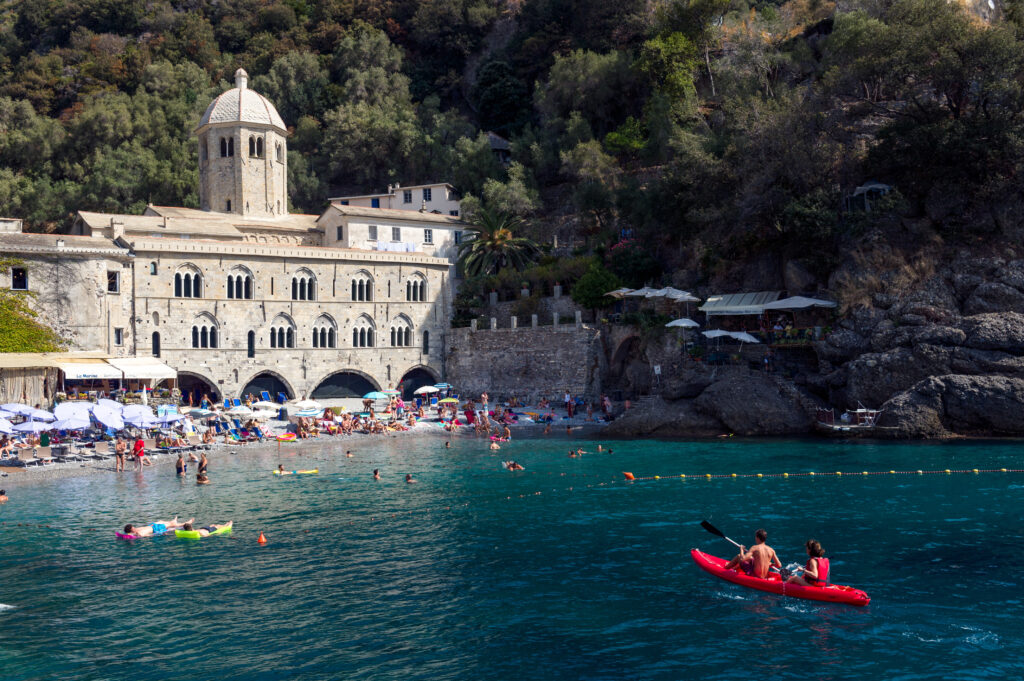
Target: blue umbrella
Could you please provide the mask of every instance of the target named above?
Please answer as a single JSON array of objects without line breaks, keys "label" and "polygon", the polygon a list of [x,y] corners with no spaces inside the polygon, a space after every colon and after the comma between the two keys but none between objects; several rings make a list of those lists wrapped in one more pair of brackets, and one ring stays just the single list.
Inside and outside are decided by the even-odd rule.
[{"label": "blue umbrella", "polygon": [[31,406],[19,403],[8,403],[0,405],[0,409],[19,415],[24,415],[35,410]]},{"label": "blue umbrella", "polygon": [[433,386],[435,387],[442,390],[450,389],[452,387],[451,384],[445,383],[438,383]]},{"label": "blue umbrella", "polygon": [[54,421],[57,417],[51,412],[39,409],[34,409],[26,415],[27,417],[33,420],[46,421]]},{"label": "blue umbrella", "polygon": [[378,391],[373,391],[364,395],[363,399],[386,399],[389,397],[385,393]]},{"label": "blue umbrella", "polygon": [[11,423],[7,420],[3,418],[0,418],[0,433],[7,434],[13,433],[13,427]]},{"label": "blue umbrella", "polygon": [[82,430],[91,427],[91,422],[87,413],[83,415],[74,415],[64,419],[55,422],[51,425],[54,429],[67,431],[74,430]]},{"label": "blue umbrella", "polygon": [[108,407],[97,405],[93,410],[93,416],[103,425],[116,430],[120,430],[124,428],[124,423],[120,412],[114,410]]}]

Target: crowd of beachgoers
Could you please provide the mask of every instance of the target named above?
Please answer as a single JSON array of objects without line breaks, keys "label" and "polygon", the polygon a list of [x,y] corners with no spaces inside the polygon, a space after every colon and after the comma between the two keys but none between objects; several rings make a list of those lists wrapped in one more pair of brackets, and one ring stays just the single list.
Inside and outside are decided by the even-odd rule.
[{"label": "crowd of beachgoers", "polygon": [[489,441],[492,450],[511,438],[513,427],[543,427],[545,435],[557,428],[571,429],[612,420],[612,403],[606,397],[592,403],[566,393],[558,397],[557,405],[545,397],[533,408],[514,396],[498,401],[485,393],[476,398],[461,398],[448,388],[438,395],[426,393],[407,402],[395,390],[363,397],[360,412],[342,407],[325,407],[312,399],[279,404],[249,396],[215,405],[203,397],[198,407],[163,405],[156,410],[144,405],[125,405],[102,397],[95,402],[63,402],[50,411],[22,404],[0,404],[0,467],[3,471],[37,471],[45,477],[60,477],[98,471],[137,471],[163,460],[176,460],[179,471],[195,462],[198,484],[208,484],[206,452],[220,450],[236,451],[248,445],[260,443],[291,443],[328,438],[391,436],[416,433],[480,437]]}]

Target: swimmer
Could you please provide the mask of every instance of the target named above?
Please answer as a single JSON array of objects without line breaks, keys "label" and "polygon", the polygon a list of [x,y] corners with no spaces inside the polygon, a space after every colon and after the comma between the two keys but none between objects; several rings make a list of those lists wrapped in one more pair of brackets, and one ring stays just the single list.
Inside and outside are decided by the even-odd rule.
[{"label": "swimmer", "polygon": [[603,448],[601,444],[600,443],[597,447],[597,451],[600,452],[604,451],[603,450]]},{"label": "swimmer", "polygon": [[411,474],[406,474],[405,478],[405,482],[411,484],[416,482],[417,481],[413,479]]},{"label": "swimmer", "polygon": [[573,450],[569,450],[568,455],[569,458],[575,458],[578,456],[576,452]]},{"label": "swimmer", "polygon": [[517,462],[513,461],[504,462],[507,470],[512,471],[520,470],[524,470],[524,467]]},{"label": "swimmer", "polygon": [[[220,525],[214,524],[198,529],[198,531],[201,537],[209,536],[213,532],[225,528],[231,528],[233,525],[233,521],[228,521],[228,522]],[[190,521],[189,523],[185,523],[182,529],[186,531],[195,531]]]},{"label": "swimmer", "polygon": [[543,432],[544,436],[550,434],[551,430],[551,423],[549,422],[546,426]]},{"label": "swimmer", "polygon": [[446,449],[450,449],[450,441],[446,441],[445,446]]},{"label": "swimmer", "polygon": [[189,455],[188,461],[194,463],[198,462],[200,460],[199,459],[194,452],[190,452]]},{"label": "swimmer", "polygon": [[196,482],[197,485],[201,485],[210,484],[210,481],[206,473],[201,473],[197,475]]},{"label": "swimmer", "polygon": [[499,450],[500,448],[499,444],[495,441],[492,441],[489,446],[490,450]]},{"label": "swimmer", "polygon": [[[123,534],[130,535],[141,538],[151,536],[162,533],[168,530],[182,528],[184,524],[179,523],[177,516],[173,520],[158,522],[152,524],[141,526],[135,526],[127,523],[124,527]],[[195,518],[188,520],[185,524],[191,523]]]},{"label": "swimmer", "polygon": [[293,473],[290,471],[285,471],[283,464],[279,464],[277,471],[278,475],[290,475]]},{"label": "swimmer", "polygon": [[346,453],[346,457],[348,458],[352,458],[353,456],[352,452],[349,450],[347,450]]},{"label": "swimmer", "polygon": [[381,479],[379,471],[379,469],[374,469],[373,474],[373,479],[378,481]]},{"label": "swimmer", "polygon": [[611,449],[609,449],[608,452],[609,454],[613,454],[613,450]]},{"label": "swimmer", "polygon": [[178,458],[176,462],[176,472],[179,477],[185,476],[187,468],[183,458],[183,455],[179,453]]},{"label": "swimmer", "polygon": [[0,503],[5,503],[8,501],[8,497],[5,490],[0,489]]},{"label": "swimmer", "polygon": [[576,451],[578,455],[582,456],[583,454],[587,453],[589,453],[584,450],[581,449],[583,448],[578,448]]}]

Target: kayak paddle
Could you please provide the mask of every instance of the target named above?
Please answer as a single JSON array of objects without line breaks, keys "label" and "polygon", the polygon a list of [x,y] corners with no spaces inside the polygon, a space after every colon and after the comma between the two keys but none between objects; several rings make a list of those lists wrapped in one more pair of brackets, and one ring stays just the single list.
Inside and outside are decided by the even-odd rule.
[{"label": "kayak paddle", "polygon": [[742,546],[728,537],[721,531],[704,519],[701,523],[702,528],[710,533],[720,537],[731,543],[738,548]]}]

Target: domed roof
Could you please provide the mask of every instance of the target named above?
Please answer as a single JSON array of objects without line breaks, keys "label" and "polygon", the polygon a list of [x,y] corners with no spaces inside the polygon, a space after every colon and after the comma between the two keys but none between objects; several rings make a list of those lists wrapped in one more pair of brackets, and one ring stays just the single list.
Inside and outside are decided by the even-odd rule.
[{"label": "domed roof", "polygon": [[247,88],[247,73],[241,68],[235,72],[235,88],[225,91],[211,102],[199,123],[199,128],[209,125],[232,123],[244,123],[274,126],[284,133],[288,132],[285,124],[274,106],[263,96]]}]

